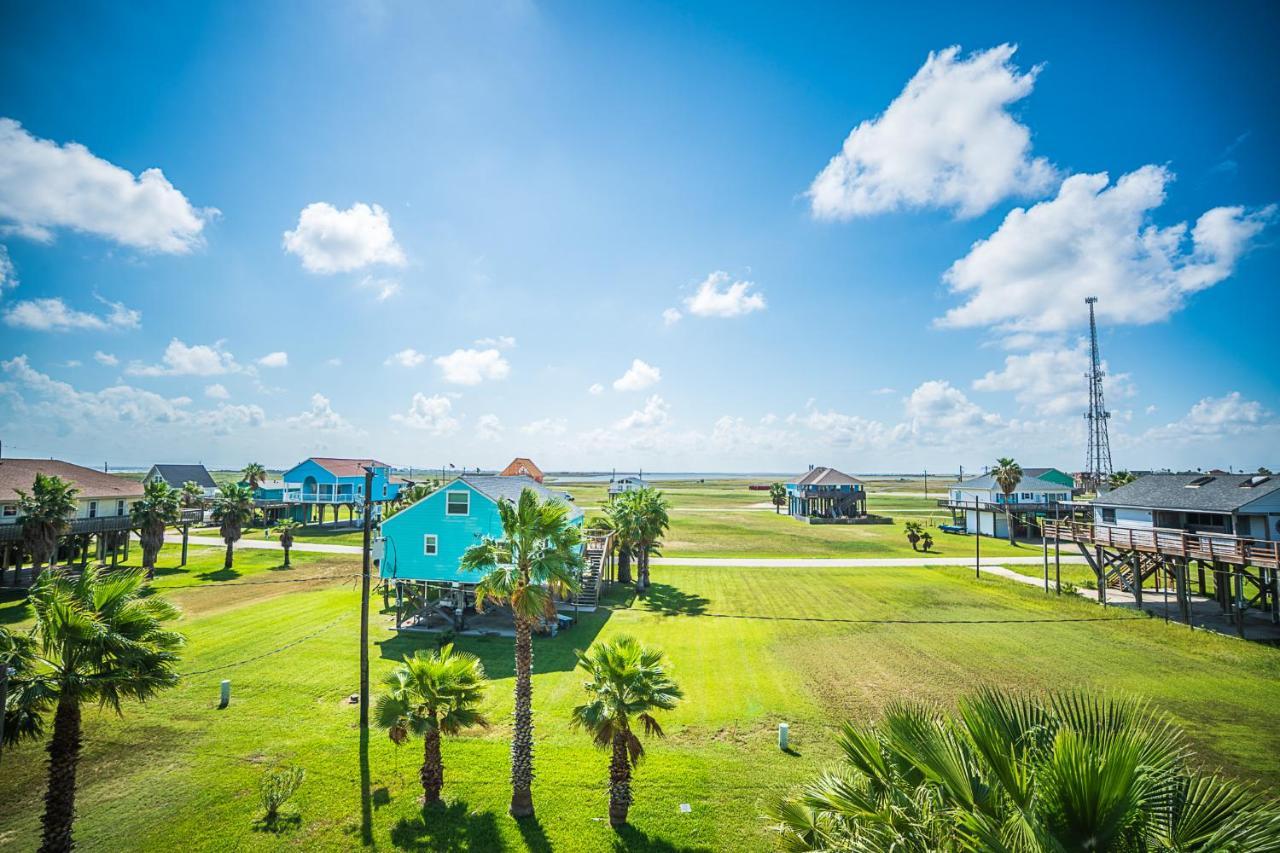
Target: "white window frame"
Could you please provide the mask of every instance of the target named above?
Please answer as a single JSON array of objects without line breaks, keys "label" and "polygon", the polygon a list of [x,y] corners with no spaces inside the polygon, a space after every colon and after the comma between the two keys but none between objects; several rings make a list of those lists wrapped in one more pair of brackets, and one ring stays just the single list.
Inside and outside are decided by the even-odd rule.
[{"label": "white window frame", "polygon": [[424,556],[437,556],[439,552],[438,545],[438,534],[424,534]]},{"label": "white window frame", "polygon": [[[458,516],[462,517],[469,516],[470,500],[470,490],[452,490],[446,492],[446,516]],[[459,512],[453,511],[450,499],[455,495],[464,495],[466,500],[465,510]]]},{"label": "white window frame", "polygon": [[97,517],[97,512],[98,506],[97,501],[90,501],[88,508],[88,518],[92,519]]},{"label": "white window frame", "polygon": [[0,517],[11,518],[16,517],[18,508],[16,504],[5,504],[0,510]]}]

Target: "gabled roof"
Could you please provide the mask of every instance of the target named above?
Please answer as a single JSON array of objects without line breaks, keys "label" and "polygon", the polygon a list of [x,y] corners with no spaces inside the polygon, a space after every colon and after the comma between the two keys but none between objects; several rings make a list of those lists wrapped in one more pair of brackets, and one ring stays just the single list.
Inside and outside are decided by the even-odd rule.
[{"label": "gabled roof", "polygon": [[495,501],[504,500],[516,502],[525,488],[531,489],[544,500],[551,499],[567,504],[570,508],[569,519],[576,519],[584,514],[582,510],[573,504],[568,493],[553,490],[544,486],[528,476],[492,475],[465,475],[456,479],[468,484],[477,491]]},{"label": "gabled roof", "polygon": [[174,488],[180,488],[187,482],[194,482],[205,488],[216,488],[216,483],[206,468],[201,464],[155,464],[153,469],[163,481]]},{"label": "gabled roof", "polygon": [[862,481],[835,469],[823,466],[816,466],[799,477],[795,482],[797,486],[818,485],[860,485]]},{"label": "gabled roof", "polygon": [[497,475],[502,477],[527,476],[541,484],[544,479],[544,474],[531,459],[523,457],[517,457]]},{"label": "gabled roof", "polygon": [[[1024,475],[1013,492],[1027,491],[1032,492],[1059,492],[1070,487],[1066,485],[1038,479],[1038,478],[1026,475],[1027,469],[1023,469]],[[984,474],[953,485],[973,490],[988,490],[998,492],[1003,491],[992,475]]]},{"label": "gabled roof", "polygon": [[1142,477],[1129,484],[1098,496],[1093,503],[1099,506],[1110,506],[1191,511],[1232,512],[1259,498],[1280,490],[1280,477],[1262,477],[1258,475],[1189,473],[1185,474],[1153,474]]},{"label": "gabled roof", "polygon": [[348,458],[310,457],[310,461],[314,462],[336,477],[364,477],[366,467],[373,467],[390,468],[387,464],[371,458]]},{"label": "gabled roof", "polygon": [[1038,479],[1047,473],[1054,472],[1070,477],[1069,473],[1053,467],[1022,467],[1024,477],[1034,478]]},{"label": "gabled roof", "polygon": [[0,462],[0,500],[12,501],[18,498],[17,489],[30,493],[37,473],[57,476],[63,480],[72,483],[78,490],[77,499],[116,498],[140,498],[145,491],[141,481],[129,480],[89,468],[57,460],[4,458]]}]

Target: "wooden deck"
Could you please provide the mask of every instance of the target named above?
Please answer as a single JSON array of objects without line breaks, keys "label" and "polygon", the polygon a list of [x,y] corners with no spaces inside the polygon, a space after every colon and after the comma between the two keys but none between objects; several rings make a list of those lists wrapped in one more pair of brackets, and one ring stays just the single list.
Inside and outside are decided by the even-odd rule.
[{"label": "wooden deck", "polygon": [[1044,526],[1045,537],[1125,551],[1270,569],[1280,568],[1280,542],[1251,539],[1218,534],[1190,533],[1178,530],[1155,528],[1136,528],[1085,522],[1055,521],[1045,519]]}]

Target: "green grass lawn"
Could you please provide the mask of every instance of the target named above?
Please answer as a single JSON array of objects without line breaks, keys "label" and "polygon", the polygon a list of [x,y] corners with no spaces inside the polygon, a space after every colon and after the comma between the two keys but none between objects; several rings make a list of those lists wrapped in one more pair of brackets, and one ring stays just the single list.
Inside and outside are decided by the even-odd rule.
[{"label": "green grass lawn", "polygon": [[[1148,696],[1186,727],[1205,762],[1272,787],[1280,783],[1280,738],[1275,685],[1280,677],[1280,652],[1031,589],[1000,579],[975,581],[966,569],[794,569],[654,567],[651,593],[640,600],[620,589],[570,631],[535,643],[536,784],[537,821],[518,824],[506,816],[511,640],[464,637],[459,645],[481,656],[493,680],[486,707],[494,728],[445,743],[447,809],[423,815],[417,800],[418,741],[398,749],[375,730],[368,747],[369,829],[378,849],[461,850],[758,850],[770,846],[758,815],[762,803],[834,760],[833,729],[843,718],[866,720],[897,699],[924,699],[946,704],[983,683],[1036,691],[1071,687],[1128,691]],[[156,583],[186,611],[182,685],[145,706],[128,705],[124,717],[88,710],[76,840],[84,850],[356,849],[361,840],[361,767],[355,709],[345,699],[357,689],[358,603],[354,558],[297,554],[295,568],[282,571],[275,551],[242,551],[232,571],[222,570],[220,548],[193,548],[190,566],[178,570],[172,546],[163,553]],[[633,827],[617,837],[604,824],[606,757],[565,724],[583,678],[572,671],[574,648],[622,631],[666,648],[688,698],[666,721],[669,738],[652,744],[637,774]],[[34,845],[44,784],[41,746],[6,752],[0,786],[0,847]],[[309,775],[275,833],[258,824],[257,782],[266,768],[281,762],[300,764]],[[433,644],[423,635],[396,636],[374,597],[374,683],[405,652]],[[795,756],[777,751],[774,732],[779,721],[790,722]],[[14,601],[0,604],[0,622],[22,624],[26,609]],[[219,680],[232,679],[234,700],[227,710],[216,709]]]}]

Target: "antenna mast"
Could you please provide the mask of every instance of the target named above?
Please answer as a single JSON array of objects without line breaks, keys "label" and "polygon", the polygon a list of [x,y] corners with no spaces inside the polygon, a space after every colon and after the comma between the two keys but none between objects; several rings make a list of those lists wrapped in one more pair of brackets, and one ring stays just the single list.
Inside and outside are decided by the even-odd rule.
[{"label": "antenna mast", "polygon": [[1088,434],[1085,485],[1095,491],[1106,484],[1113,470],[1109,443],[1108,422],[1110,415],[1105,406],[1103,387],[1103,373],[1100,360],[1094,305],[1099,300],[1092,296],[1085,299],[1089,307],[1090,347],[1090,371],[1086,376],[1089,386],[1089,409],[1085,416]]}]

